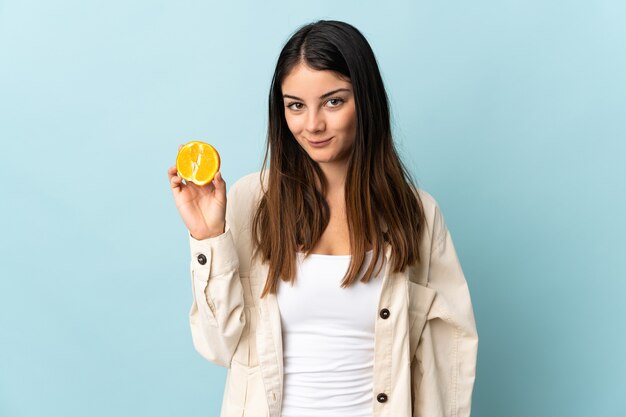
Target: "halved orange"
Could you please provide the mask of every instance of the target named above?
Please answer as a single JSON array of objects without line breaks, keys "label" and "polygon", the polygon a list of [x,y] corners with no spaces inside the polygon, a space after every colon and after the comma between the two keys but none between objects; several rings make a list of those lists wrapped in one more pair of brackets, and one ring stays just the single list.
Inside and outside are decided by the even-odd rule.
[{"label": "halved orange", "polygon": [[211,145],[207,143],[199,141],[190,141],[181,147],[176,158],[176,167],[180,177],[187,181],[190,181],[198,185],[205,185],[211,181],[220,168],[220,156],[216,149]]}]

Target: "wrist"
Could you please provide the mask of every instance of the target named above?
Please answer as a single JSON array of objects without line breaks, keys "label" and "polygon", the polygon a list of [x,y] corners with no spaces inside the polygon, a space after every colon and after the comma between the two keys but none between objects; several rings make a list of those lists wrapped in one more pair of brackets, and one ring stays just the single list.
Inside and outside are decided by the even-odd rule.
[{"label": "wrist", "polygon": [[202,240],[211,238],[216,237],[224,233],[225,233],[225,227],[224,225],[221,229],[209,230],[202,232],[197,233],[195,232],[190,231],[190,236],[197,240]]}]

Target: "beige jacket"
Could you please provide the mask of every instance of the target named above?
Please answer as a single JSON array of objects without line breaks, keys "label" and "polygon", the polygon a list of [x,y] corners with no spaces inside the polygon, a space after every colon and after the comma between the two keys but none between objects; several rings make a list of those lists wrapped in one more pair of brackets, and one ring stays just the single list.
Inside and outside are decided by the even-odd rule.
[{"label": "beige jacket", "polygon": [[[475,376],[478,338],[468,287],[442,214],[434,198],[425,191],[418,189],[424,205],[427,221],[427,230],[421,243],[421,264],[402,273],[390,273],[387,261],[377,310],[389,310],[376,317],[372,417],[448,416],[453,417],[469,417]],[[259,298],[267,273],[267,265],[251,259],[252,249],[250,226],[252,214],[261,195],[259,172],[244,177],[232,185],[228,193],[225,234],[199,241],[189,235],[191,254],[191,275],[193,301],[189,314],[192,338],[196,350],[210,362],[228,368],[221,413],[221,417],[280,417],[283,381],[281,321],[276,296],[270,294],[263,299]],[[389,262],[390,249],[388,245],[385,255]]]}]

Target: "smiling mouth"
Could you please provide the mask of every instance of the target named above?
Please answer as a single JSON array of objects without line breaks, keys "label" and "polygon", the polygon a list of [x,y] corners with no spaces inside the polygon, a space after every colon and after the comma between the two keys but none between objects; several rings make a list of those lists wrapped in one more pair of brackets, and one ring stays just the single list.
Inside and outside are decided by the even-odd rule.
[{"label": "smiling mouth", "polygon": [[312,144],[318,144],[323,143],[328,141],[333,138],[332,137],[325,140],[317,141],[313,141],[306,139]]}]

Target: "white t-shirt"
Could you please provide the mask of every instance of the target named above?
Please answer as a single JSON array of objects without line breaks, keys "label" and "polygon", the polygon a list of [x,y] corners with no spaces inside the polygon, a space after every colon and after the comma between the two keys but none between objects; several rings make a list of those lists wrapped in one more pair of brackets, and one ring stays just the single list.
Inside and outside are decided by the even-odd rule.
[{"label": "white t-shirt", "polygon": [[[304,260],[304,253],[298,253],[297,262],[296,283],[292,288],[288,282],[280,281],[277,292],[283,335],[284,389],[283,396],[282,417],[372,417],[373,394],[374,325],[378,315],[378,304],[384,268],[366,284],[357,280],[349,288],[341,288],[340,283],[349,266],[351,255],[330,255],[312,254]],[[369,250],[359,277],[363,275],[373,256],[373,251]],[[382,254],[378,261],[385,263]]]}]

